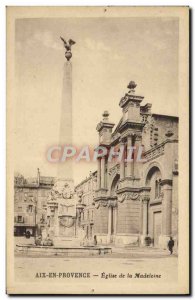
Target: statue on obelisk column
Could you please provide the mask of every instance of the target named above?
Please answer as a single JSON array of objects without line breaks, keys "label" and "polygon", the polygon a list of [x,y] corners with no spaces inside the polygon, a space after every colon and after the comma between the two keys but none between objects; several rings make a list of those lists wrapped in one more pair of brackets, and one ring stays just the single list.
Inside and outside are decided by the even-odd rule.
[{"label": "statue on obelisk column", "polygon": [[[68,238],[69,245],[71,237],[73,245],[75,241],[76,217],[76,201],[74,193],[73,168],[72,160],[67,160],[63,162],[58,164],[58,177],[51,192],[48,197],[47,206],[48,233],[53,239],[55,246],[59,245],[66,244],[66,238]],[[60,37],[64,44],[66,50],[65,55],[66,61],[64,62],[63,73],[63,80],[62,93],[61,108],[60,129],[59,140],[59,144],[63,149],[63,146],[72,146],[72,65],[70,61],[71,57],[72,57],[71,48],[75,43],[72,39],[69,39],[68,43],[61,37]]]}]

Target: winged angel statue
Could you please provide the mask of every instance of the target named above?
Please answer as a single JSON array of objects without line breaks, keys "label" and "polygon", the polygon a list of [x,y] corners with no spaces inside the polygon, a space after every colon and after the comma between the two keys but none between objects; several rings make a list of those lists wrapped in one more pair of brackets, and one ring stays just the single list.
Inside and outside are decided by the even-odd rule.
[{"label": "winged angel statue", "polygon": [[71,39],[70,38],[67,44],[66,40],[62,37],[60,35],[60,39],[63,41],[65,49],[66,49],[65,56],[68,61],[70,60],[72,56],[71,50],[72,44],[73,46],[76,42]]}]

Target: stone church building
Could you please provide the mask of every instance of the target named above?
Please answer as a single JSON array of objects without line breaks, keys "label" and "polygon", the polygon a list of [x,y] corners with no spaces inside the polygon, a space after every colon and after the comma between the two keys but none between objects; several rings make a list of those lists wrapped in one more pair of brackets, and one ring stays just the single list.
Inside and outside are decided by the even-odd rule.
[{"label": "stone church building", "polygon": [[[117,150],[122,144],[124,147],[124,158],[120,163],[116,160],[109,161],[106,155],[98,159],[97,176],[97,186],[93,200],[94,204],[94,220],[93,233],[96,235],[98,244],[112,244],[121,246],[134,245],[144,245],[148,244],[158,247],[166,248],[168,239],[171,235],[177,241],[178,227],[178,197],[177,193],[178,189],[178,117],[156,114],[151,113],[152,104],[148,103],[142,106],[143,97],[136,94],[135,90],[136,84],[131,81],[128,86],[129,91],[122,98],[119,103],[122,110],[122,116],[113,132],[114,124],[109,121],[109,116],[108,112],[104,112],[102,121],[97,125],[97,129],[99,136],[99,145],[105,147],[109,150],[113,145]],[[142,154],[143,162],[134,160],[130,162],[125,161],[129,147],[136,147],[136,149],[142,145],[143,152]],[[134,159],[137,154],[133,154]]]}]

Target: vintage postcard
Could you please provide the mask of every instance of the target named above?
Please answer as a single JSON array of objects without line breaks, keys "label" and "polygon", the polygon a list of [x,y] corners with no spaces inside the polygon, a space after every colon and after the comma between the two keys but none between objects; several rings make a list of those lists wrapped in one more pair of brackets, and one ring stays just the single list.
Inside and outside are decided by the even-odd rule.
[{"label": "vintage postcard", "polygon": [[190,294],[189,282],[189,7],[7,7],[7,294]]}]

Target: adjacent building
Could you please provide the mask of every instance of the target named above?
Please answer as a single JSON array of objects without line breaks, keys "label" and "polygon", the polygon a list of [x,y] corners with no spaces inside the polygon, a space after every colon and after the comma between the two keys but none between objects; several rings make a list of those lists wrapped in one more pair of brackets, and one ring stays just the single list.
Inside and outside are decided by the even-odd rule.
[{"label": "adjacent building", "polygon": [[52,177],[40,176],[39,168],[37,172],[37,177],[33,178],[25,178],[19,174],[15,176],[14,181],[14,235],[18,236],[22,236],[29,232],[31,236],[34,236],[36,231],[36,234],[40,234],[46,226],[47,220],[47,201],[48,195],[54,184],[54,178]]},{"label": "adjacent building", "polygon": [[91,172],[88,177],[75,187],[75,191],[78,197],[77,212],[77,226],[82,228],[84,232],[84,237],[87,239],[93,239],[94,235],[94,216],[95,204],[94,200],[95,196],[95,192],[97,188],[97,171],[93,172]]}]

